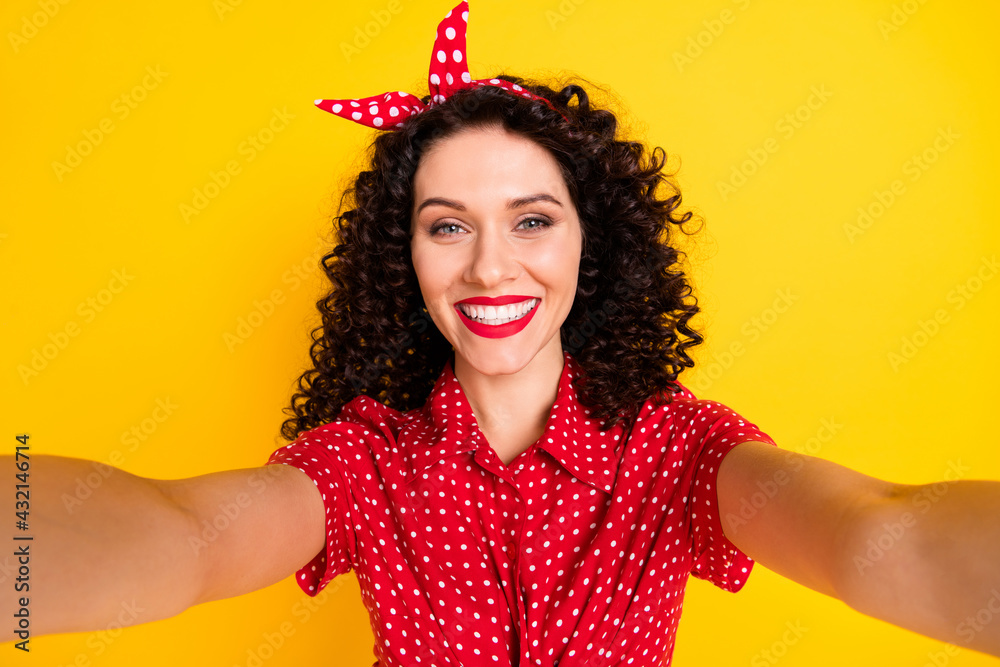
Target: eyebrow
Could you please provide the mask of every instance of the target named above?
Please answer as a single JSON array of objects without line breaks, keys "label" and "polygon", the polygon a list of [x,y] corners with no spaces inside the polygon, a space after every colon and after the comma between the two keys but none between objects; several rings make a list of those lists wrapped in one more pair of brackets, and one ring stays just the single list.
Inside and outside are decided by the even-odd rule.
[{"label": "eyebrow", "polygon": [[[541,201],[546,201],[562,207],[564,206],[560,201],[550,195],[543,193],[538,193],[508,200],[506,204],[506,209],[510,210],[519,208],[534,203]],[[462,204],[456,201],[440,197],[433,197],[425,200],[417,207],[416,214],[419,214],[424,208],[434,205],[446,206],[461,211],[465,211],[466,207]]]}]

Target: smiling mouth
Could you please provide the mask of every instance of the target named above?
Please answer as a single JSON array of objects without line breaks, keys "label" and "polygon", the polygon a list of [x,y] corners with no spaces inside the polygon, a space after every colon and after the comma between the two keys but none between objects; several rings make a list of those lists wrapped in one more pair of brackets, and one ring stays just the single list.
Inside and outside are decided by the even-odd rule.
[{"label": "smiling mouth", "polygon": [[521,319],[533,311],[541,300],[537,298],[532,298],[521,302],[497,306],[462,303],[456,304],[463,314],[475,322],[487,325],[496,326]]}]

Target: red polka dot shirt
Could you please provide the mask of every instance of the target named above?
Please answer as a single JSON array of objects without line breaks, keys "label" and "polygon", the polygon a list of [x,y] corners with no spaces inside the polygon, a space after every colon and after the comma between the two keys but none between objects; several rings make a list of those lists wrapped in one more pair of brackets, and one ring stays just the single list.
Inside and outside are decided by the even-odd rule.
[{"label": "red polka dot shirt", "polygon": [[723,536],[714,484],[722,457],[741,441],[774,441],[731,410],[715,402],[699,400],[685,390],[665,406],[643,405],[630,435],[619,425],[604,432],[579,402],[572,382],[583,370],[568,353],[544,435],[506,467],[485,440],[450,364],[446,365],[424,407],[401,414],[364,395],[346,405],[337,421],[303,432],[296,441],[274,452],[268,463],[292,465],[306,472],[321,491],[326,510],[327,547],[297,573],[297,582],[309,596],[318,594],[335,576],[355,570],[376,640],[374,652],[381,667],[466,665],[669,666],[689,573],[735,593],[745,584],[754,562]]}]

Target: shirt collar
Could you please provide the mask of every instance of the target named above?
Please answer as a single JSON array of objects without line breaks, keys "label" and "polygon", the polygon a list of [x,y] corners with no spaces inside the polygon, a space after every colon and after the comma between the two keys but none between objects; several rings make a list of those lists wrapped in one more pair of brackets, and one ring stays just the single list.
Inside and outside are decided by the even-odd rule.
[{"label": "shirt collar", "polygon": [[[550,454],[570,473],[590,486],[611,493],[617,473],[625,438],[621,424],[602,432],[604,421],[590,418],[590,409],[580,404],[574,381],[583,376],[583,369],[570,354],[564,352],[564,365],[559,381],[556,398],[537,446]],[[489,446],[483,437],[464,391],[454,374],[452,364],[448,361],[442,371],[425,405],[411,414],[413,418],[404,427],[398,438],[402,456],[401,473],[412,482],[440,460],[456,454]]]}]

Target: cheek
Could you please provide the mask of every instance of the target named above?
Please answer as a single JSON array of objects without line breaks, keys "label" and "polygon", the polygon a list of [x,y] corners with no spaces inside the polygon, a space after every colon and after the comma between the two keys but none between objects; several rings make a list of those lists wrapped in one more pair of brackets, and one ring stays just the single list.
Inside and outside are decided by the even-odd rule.
[{"label": "cheek", "polygon": [[427,311],[431,325],[439,331],[443,331],[439,304],[443,291],[438,282],[440,276],[433,271],[434,264],[433,260],[425,254],[421,253],[417,248],[411,248],[412,265],[417,279],[420,293]]},{"label": "cheek", "polygon": [[414,242],[411,246],[411,261],[421,294],[425,303],[433,317],[438,304],[446,297],[448,286],[452,283],[452,278],[448,273],[448,267],[453,266],[455,262],[446,262],[440,255],[440,248]]},{"label": "cheek", "polygon": [[422,294],[426,295],[427,289],[433,283],[434,277],[433,273],[430,269],[433,265],[432,258],[428,256],[427,250],[422,244],[414,243],[411,246],[411,263],[419,286]]},{"label": "cheek", "polygon": [[571,294],[575,294],[580,262],[580,246],[572,240],[568,240],[561,243],[539,248],[530,261],[533,266],[539,267],[539,278],[543,279],[550,289],[565,290]]}]

